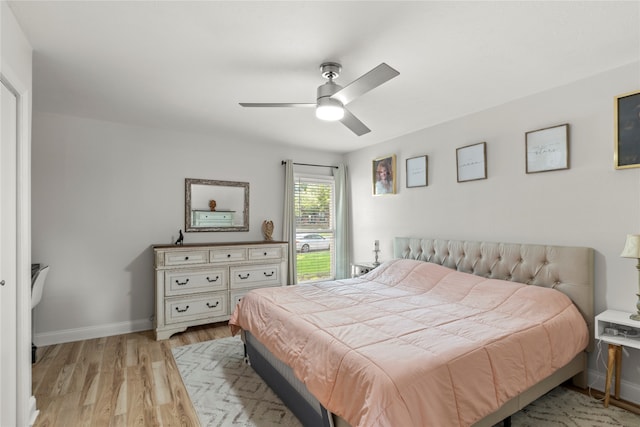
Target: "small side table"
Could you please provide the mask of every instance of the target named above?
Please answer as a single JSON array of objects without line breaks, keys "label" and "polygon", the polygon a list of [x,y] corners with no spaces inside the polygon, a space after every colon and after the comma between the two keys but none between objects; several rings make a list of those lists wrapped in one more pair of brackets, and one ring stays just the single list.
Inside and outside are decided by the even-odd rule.
[{"label": "small side table", "polygon": [[379,265],[372,262],[355,262],[357,263],[352,263],[352,277],[358,277],[360,276],[368,273],[374,269]]},{"label": "small side table", "polygon": [[629,318],[631,313],[613,310],[606,310],[595,317],[595,339],[604,342],[608,344],[608,356],[604,406],[608,407],[610,399],[611,389],[611,380],[615,368],[615,374],[614,395],[616,399],[620,399],[620,385],[622,354],[622,347],[626,346],[633,348],[640,349],[640,322]]}]

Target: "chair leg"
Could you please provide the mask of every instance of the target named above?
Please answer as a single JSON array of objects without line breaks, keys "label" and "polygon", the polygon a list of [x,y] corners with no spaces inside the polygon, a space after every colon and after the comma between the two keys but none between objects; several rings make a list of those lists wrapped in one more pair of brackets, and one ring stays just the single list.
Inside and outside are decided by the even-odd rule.
[{"label": "chair leg", "polygon": [[36,362],[36,353],[37,347],[32,342],[32,364],[35,364]]}]

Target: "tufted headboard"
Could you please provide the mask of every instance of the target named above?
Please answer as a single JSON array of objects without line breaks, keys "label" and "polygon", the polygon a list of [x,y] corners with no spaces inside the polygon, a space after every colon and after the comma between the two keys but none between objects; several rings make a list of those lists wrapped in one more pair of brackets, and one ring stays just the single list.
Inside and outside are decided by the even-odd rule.
[{"label": "tufted headboard", "polygon": [[594,252],[593,248],[488,242],[402,237],[395,237],[394,242],[394,258],[404,258],[436,263],[456,270],[489,278],[513,281],[538,286],[551,287],[564,293],[574,302],[586,320],[591,336],[588,351],[592,351],[594,344]]}]

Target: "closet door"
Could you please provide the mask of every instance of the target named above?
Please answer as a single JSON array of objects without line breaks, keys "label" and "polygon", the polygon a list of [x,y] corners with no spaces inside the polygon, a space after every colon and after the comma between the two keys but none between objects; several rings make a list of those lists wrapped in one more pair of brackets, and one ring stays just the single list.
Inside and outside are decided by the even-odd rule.
[{"label": "closet door", "polygon": [[0,80],[0,151],[0,426],[16,426],[17,401],[16,397],[17,383],[17,290],[16,286],[17,272],[17,179],[17,95]]}]

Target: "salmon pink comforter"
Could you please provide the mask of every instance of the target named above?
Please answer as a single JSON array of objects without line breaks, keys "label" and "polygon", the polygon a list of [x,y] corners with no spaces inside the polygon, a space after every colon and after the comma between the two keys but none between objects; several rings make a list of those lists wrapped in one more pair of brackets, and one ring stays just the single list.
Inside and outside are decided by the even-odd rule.
[{"label": "salmon pink comforter", "polygon": [[588,345],[588,331],[584,319],[568,297],[556,290],[485,278],[455,271],[436,264],[410,260],[392,260],[360,278],[255,290],[245,295],[230,319],[231,331],[248,330],[277,357],[291,367],[296,375],[325,408],[342,417],[355,427],[468,426],[496,410],[505,402],[546,377],[571,360]]}]

